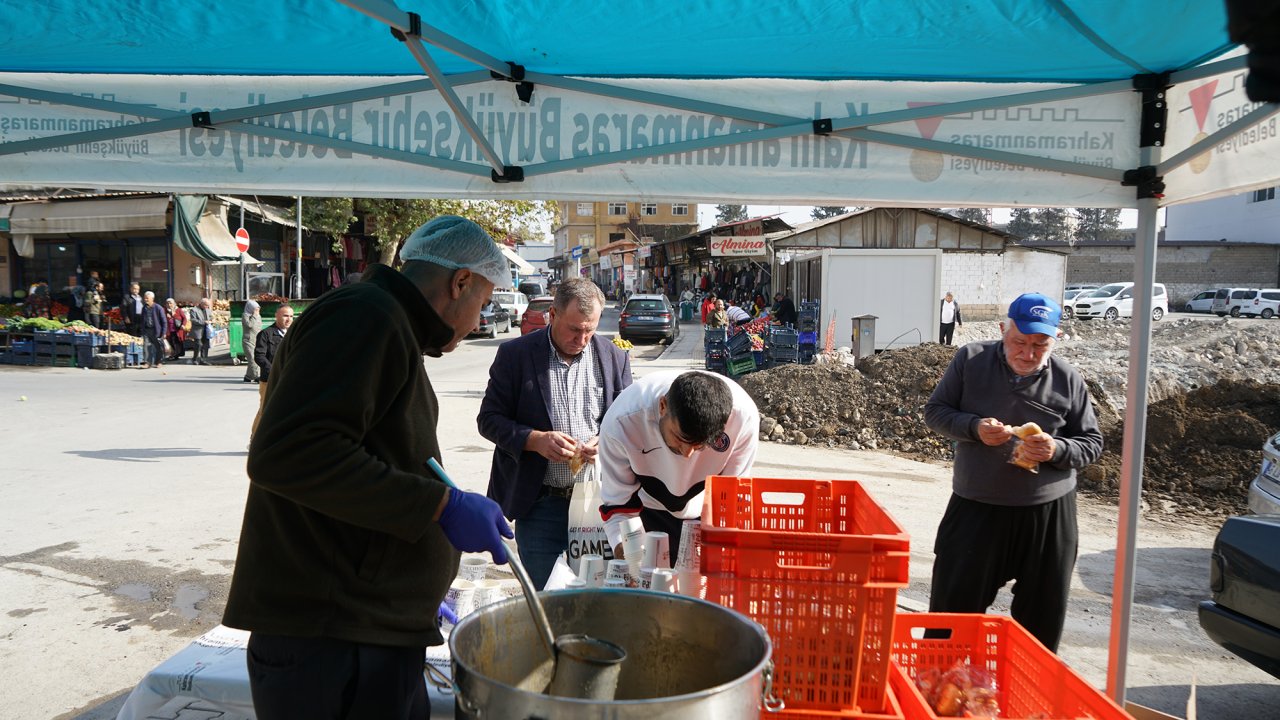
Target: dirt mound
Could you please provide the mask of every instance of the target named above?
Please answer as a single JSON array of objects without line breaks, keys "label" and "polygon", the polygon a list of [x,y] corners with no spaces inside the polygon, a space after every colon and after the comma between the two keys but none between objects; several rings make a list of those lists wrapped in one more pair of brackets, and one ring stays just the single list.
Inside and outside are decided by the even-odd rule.
[{"label": "dirt mound", "polygon": [[[926,461],[950,461],[953,457],[952,442],[927,428],[922,408],[954,354],[956,348],[930,343],[919,346],[883,352],[861,362],[856,369],[843,361],[811,365],[785,365],[744,376],[741,384],[755,400],[762,415],[761,437],[782,442],[890,451]],[[1210,376],[1202,366],[1184,374],[1166,373],[1149,407],[1144,468],[1144,496],[1158,510],[1220,516],[1244,512],[1249,484],[1259,468],[1261,444],[1280,427],[1280,383],[1262,383],[1237,379],[1237,373],[1225,372],[1211,384],[1202,385]],[[1112,365],[1089,358],[1077,363],[1089,386],[1107,443],[1102,460],[1079,474],[1081,491],[1115,499],[1118,493],[1123,435],[1123,396],[1117,400],[1114,390],[1115,356],[1129,340],[1117,329],[1111,342],[1094,349]],[[1175,329],[1192,341],[1167,345],[1166,352],[1185,356],[1202,352],[1195,346],[1206,339],[1181,326]],[[1098,367],[1106,367],[1105,377],[1095,377]]]}]

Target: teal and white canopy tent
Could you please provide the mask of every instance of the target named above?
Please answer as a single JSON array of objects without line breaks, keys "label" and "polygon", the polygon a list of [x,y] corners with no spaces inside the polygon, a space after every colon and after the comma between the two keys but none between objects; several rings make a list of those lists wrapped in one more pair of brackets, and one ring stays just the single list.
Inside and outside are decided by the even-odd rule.
[{"label": "teal and white canopy tent", "polygon": [[[500,0],[444,3],[437,0],[222,0],[217,3],[0,0],[0,188],[65,186],[212,194],[561,199],[839,205],[1136,207],[1140,217],[1135,282],[1149,287],[1154,280],[1157,207],[1280,183],[1277,105],[1253,103],[1245,96],[1246,57],[1227,38],[1225,9],[1214,0],[1001,0],[831,3],[814,0],[703,0],[691,3]],[[1151,293],[1139,293],[1131,344],[1108,692],[1123,700],[1148,381]]]}]

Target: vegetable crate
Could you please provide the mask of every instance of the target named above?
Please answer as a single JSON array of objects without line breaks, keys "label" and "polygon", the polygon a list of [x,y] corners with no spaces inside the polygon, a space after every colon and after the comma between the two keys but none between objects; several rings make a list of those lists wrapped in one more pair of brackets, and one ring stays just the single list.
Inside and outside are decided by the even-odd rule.
[{"label": "vegetable crate", "polygon": [[795,348],[799,342],[797,331],[789,328],[774,328],[769,336],[768,342],[771,347],[778,347]]},{"label": "vegetable crate", "polygon": [[[938,717],[915,685],[914,679],[920,672],[935,668],[946,671],[959,661],[988,672],[994,680],[1001,718],[1049,720],[1130,720],[1130,716],[1066,665],[1010,617],[973,614],[906,613],[898,615],[893,642],[893,660],[911,680],[908,690],[899,694],[906,720],[934,720]],[[944,637],[926,639],[925,631]]]},{"label": "vegetable crate", "polygon": [[754,356],[749,351],[746,356],[741,358],[729,358],[726,362],[726,367],[727,373],[731,376],[740,376],[757,370]]},{"label": "vegetable crate", "polygon": [[797,347],[771,346],[768,351],[770,357],[773,362],[797,362],[799,357],[799,351]]},{"label": "vegetable crate", "polygon": [[704,328],[704,344],[719,343],[723,343],[727,341],[727,329],[722,327],[716,328]]},{"label": "vegetable crate", "polygon": [[740,332],[731,336],[727,340],[727,346],[728,352],[731,357],[738,357],[751,354],[752,348],[752,340],[750,335],[745,332]]},{"label": "vegetable crate", "polygon": [[906,702],[899,699],[914,691],[914,686],[903,670],[891,662],[889,676],[889,684],[886,694],[886,704],[882,711],[875,713],[866,713],[856,710],[796,710],[789,707],[775,713],[766,710],[761,713],[759,720],[909,720],[905,707]]},{"label": "vegetable crate", "polygon": [[893,711],[886,691],[897,589],[908,585],[909,535],[856,481],[777,479],[711,476],[706,483],[702,521],[701,571],[707,578],[706,599],[744,613],[766,628],[774,645],[775,693],[791,712],[880,713]]}]

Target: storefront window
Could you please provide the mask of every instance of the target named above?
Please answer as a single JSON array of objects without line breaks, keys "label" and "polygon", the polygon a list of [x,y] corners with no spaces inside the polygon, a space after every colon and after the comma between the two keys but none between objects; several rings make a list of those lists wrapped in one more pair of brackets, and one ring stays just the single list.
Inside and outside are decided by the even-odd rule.
[{"label": "storefront window", "polygon": [[132,241],[128,249],[128,282],[138,282],[143,292],[151,290],[162,300],[170,295],[168,247],[167,241]]},{"label": "storefront window", "polygon": [[40,241],[36,240],[33,258],[20,258],[19,267],[19,283],[14,287],[25,291],[33,284],[40,281],[47,281],[51,298],[66,305],[71,298],[70,287],[77,284],[77,262],[74,241]]}]

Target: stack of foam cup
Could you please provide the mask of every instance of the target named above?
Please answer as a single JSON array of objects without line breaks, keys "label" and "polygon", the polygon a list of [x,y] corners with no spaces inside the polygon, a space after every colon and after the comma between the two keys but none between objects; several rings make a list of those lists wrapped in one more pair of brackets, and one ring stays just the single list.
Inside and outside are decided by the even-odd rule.
[{"label": "stack of foam cup", "polygon": [[458,578],[453,581],[446,595],[445,602],[458,618],[460,619],[472,612],[475,608],[475,591],[473,581]]},{"label": "stack of foam cup", "polygon": [[626,561],[630,568],[631,576],[638,579],[640,574],[644,553],[645,532],[641,519],[637,516],[623,518],[621,526],[621,541]]},{"label": "stack of foam cup", "polygon": [[604,558],[601,554],[584,554],[580,559],[579,579],[583,581],[586,587],[597,588],[602,587],[604,582],[606,569]]},{"label": "stack of foam cup", "polygon": [[675,566],[678,590],[681,594],[692,597],[702,597],[702,577],[700,573],[701,533],[701,521],[696,519],[683,521],[681,532],[681,540]]},{"label": "stack of foam cup", "polygon": [[626,587],[633,585],[628,561],[615,559],[608,562],[608,567],[605,578],[605,586],[609,586],[610,581],[619,581]]},{"label": "stack of foam cup", "polygon": [[670,569],[669,537],[667,533],[660,531],[650,531],[645,533],[644,555],[641,566],[640,577],[640,588],[645,589],[651,589],[653,571],[659,568]]}]

